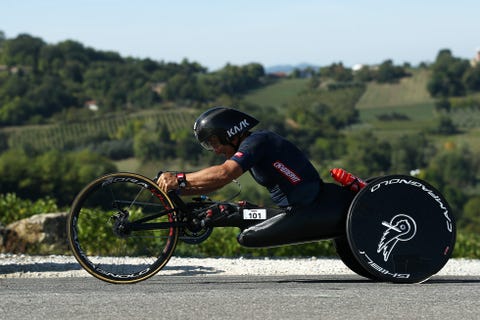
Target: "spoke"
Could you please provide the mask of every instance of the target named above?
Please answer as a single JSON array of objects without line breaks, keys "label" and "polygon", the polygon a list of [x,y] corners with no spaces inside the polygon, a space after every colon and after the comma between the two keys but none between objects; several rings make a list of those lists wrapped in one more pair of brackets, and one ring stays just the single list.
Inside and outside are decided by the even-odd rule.
[{"label": "spoke", "polygon": [[136,196],[135,197],[132,201],[128,209],[132,209],[131,208],[135,203],[136,205],[136,200],[138,199],[140,195],[144,190],[144,189],[140,187],[140,189]]}]

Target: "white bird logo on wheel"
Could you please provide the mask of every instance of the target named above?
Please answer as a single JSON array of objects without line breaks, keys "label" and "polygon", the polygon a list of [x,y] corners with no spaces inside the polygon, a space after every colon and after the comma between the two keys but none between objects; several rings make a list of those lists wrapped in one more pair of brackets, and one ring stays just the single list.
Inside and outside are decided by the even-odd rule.
[{"label": "white bird logo on wheel", "polygon": [[407,241],[411,239],[416,235],[417,227],[415,221],[410,216],[403,214],[398,214],[392,218],[390,222],[383,221],[382,225],[388,228],[384,231],[383,235],[378,245],[377,253],[383,252],[384,261],[387,261],[392,251],[395,247],[398,241]]}]

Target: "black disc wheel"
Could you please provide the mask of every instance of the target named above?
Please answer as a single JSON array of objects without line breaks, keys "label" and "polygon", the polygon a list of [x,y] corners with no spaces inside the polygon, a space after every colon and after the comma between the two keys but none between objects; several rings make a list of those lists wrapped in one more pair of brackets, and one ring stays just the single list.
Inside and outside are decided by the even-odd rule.
[{"label": "black disc wheel", "polygon": [[424,181],[410,176],[393,175],[376,179],[359,192],[354,199],[350,207],[346,222],[348,242],[354,255],[363,268],[379,280],[400,283],[416,283],[423,282],[442,269],[452,255],[456,237],[455,223],[453,214],[445,198],[432,186]]},{"label": "black disc wheel", "polygon": [[162,269],[168,261],[175,249],[178,238],[178,231],[177,220],[172,203],[167,195],[161,191],[155,183],[149,179],[140,175],[129,173],[115,173],[100,177],[89,184],[78,194],[73,203],[69,214],[67,230],[69,243],[75,257],[83,268],[98,279],[112,283],[132,283],[144,280],[152,276]]}]

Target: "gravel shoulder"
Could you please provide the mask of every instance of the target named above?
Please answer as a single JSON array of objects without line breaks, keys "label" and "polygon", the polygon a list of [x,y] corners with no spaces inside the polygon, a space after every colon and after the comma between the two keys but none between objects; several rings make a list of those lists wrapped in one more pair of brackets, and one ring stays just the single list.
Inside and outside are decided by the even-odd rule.
[{"label": "gravel shoulder", "polygon": [[[318,258],[280,259],[270,258],[254,259],[238,258],[234,259],[216,258],[189,258],[173,257],[159,274],[163,275],[176,276],[242,275],[278,276],[283,275],[343,275],[354,274],[339,259],[329,258]],[[0,254],[0,278],[44,278],[67,277],[91,277],[88,273],[82,269],[73,256],[39,256]],[[450,259],[446,266],[436,275],[443,276],[480,276],[480,260],[462,259]]]}]

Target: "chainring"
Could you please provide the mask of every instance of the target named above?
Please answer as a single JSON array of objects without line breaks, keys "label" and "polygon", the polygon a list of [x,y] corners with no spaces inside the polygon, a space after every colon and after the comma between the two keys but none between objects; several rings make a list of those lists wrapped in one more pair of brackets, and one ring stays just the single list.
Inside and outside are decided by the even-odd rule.
[{"label": "chainring", "polygon": [[206,240],[211,234],[213,230],[213,227],[204,227],[199,230],[193,231],[186,227],[181,230],[180,229],[180,234],[179,239],[185,243],[190,244],[198,244]]}]

